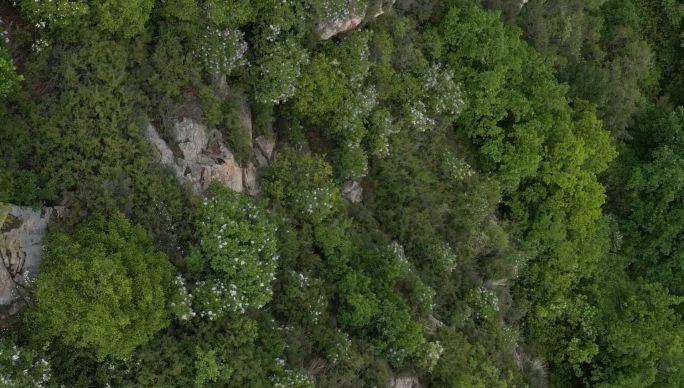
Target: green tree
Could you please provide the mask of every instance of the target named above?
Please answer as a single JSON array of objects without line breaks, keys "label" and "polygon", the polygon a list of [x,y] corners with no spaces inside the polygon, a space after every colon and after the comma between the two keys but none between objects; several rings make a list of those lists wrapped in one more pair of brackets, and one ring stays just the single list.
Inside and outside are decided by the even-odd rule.
[{"label": "green tree", "polygon": [[58,233],[51,235],[46,246],[45,257],[37,285],[35,319],[40,335],[61,340],[65,343],[80,348],[93,348],[100,360],[107,357],[122,358],[129,356],[135,348],[147,342],[152,336],[170,323],[167,305],[171,291],[173,269],[166,256],[156,251],[147,233],[139,226],[132,225],[119,213],[109,218],[97,217],[70,234]]},{"label": "green tree", "polygon": [[22,77],[16,73],[16,68],[12,61],[8,50],[5,48],[4,43],[0,43],[0,101],[17,90]]},{"label": "green tree", "polygon": [[509,386],[507,379],[502,374],[490,361],[481,345],[471,343],[463,334],[452,328],[446,328],[439,336],[439,344],[443,349],[443,353],[430,376],[430,381],[437,386],[450,387],[467,387],[471,388],[498,387],[503,388]]},{"label": "green tree", "polygon": [[663,283],[674,295],[684,296],[684,288],[677,279],[683,274],[684,268],[682,258],[684,246],[680,237],[684,231],[684,212],[682,208],[684,193],[684,108],[680,107],[672,111],[658,107],[652,107],[639,116],[636,124],[632,131],[634,138],[624,149],[619,165],[615,167],[611,189],[614,197],[611,208],[620,216],[622,221],[620,231],[624,236],[622,247],[625,255],[633,260],[633,270],[640,275],[646,275],[651,281]]}]

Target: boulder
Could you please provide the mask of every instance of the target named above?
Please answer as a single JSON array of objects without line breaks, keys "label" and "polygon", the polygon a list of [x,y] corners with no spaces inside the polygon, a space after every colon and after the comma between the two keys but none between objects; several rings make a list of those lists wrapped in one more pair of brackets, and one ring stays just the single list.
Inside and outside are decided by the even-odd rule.
[{"label": "boulder", "polygon": [[342,187],[342,191],[343,197],[347,200],[352,203],[356,203],[361,202],[362,198],[363,188],[358,180],[347,180]]},{"label": "boulder", "polygon": [[0,306],[12,309],[15,313],[18,309],[12,307],[17,302],[22,290],[30,285],[37,275],[41,260],[43,243],[47,230],[48,224],[51,218],[61,213],[62,207],[35,209],[5,204],[0,204],[0,257],[2,265],[0,265]]}]

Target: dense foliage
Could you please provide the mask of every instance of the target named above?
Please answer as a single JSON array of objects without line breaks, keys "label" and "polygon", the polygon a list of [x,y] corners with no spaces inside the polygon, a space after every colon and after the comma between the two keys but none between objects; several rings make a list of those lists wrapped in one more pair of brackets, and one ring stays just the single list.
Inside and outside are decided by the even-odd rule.
[{"label": "dense foliage", "polygon": [[[0,42],[0,201],[25,206],[65,206],[64,214],[50,225],[41,270],[25,311],[1,325],[9,330],[0,342],[0,386],[210,386],[343,387],[394,386],[397,379],[414,379],[433,387],[586,386],[617,387],[684,386],[684,243],[684,45],[684,4],[675,0],[482,0],[365,1],[327,0],[78,0],[22,0],[0,6],[4,42]],[[216,129],[242,166],[257,165],[258,188],[251,197],[214,182],[202,193],[159,163],[144,131],[153,123],[165,140],[173,139],[175,124],[186,117]],[[275,156],[266,158],[256,137],[277,140]]]},{"label": "dense foliage", "polygon": [[137,346],[146,342],[158,331],[169,324],[169,314],[166,307],[171,291],[172,267],[165,255],[157,252],[147,234],[140,226],[132,226],[122,215],[115,215],[110,221],[100,217],[80,227],[71,235],[55,233],[46,245],[45,258],[36,292],[36,324],[40,326],[41,335],[78,347],[92,347],[101,359],[110,356],[121,358],[128,356]]}]

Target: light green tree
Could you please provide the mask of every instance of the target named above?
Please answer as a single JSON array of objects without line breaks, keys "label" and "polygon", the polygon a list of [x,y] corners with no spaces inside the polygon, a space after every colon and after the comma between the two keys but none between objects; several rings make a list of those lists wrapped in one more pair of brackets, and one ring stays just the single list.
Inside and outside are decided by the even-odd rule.
[{"label": "light green tree", "polygon": [[145,343],[157,332],[169,324],[167,304],[171,289],[173,269],[165,255],[156,251],[151,240],[145,230],[138,226],[132,225],[119,213],[108,219],[100,215],[70,234],[57,233],[49,237],[46,248],[45,257],[37,285],[37,304],[34,317],[41,336],[61,339],[64,343],[80,348],[93,348],[100,359],[110,356],[116,358],[128,357],[137,346]]}]

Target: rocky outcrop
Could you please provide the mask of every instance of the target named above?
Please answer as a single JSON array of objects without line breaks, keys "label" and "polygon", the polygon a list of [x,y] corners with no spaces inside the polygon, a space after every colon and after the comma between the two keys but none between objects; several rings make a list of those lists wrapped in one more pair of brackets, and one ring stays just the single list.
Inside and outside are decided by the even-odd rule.
[{"label": "rocky outcrop", "polygon": [[37,275],[41,260],[43,243],[46,234],[49,221],[56,215],[60,215],[62,207],[35,209],[5,204],[0,204],[0,257],[2,265],[0,265],[0,306],[4,313],[15,314],[23,304],[21,297],[26,289]]},{"label": "rocky outcrop", "polygon": [[325,22],[320,24],[318,29],[319,37],[323,40],[329,39],[336,35],[350,31],[358,27],[364,19],[365,15],[350,14],[344,17]]},{"label": "rocky outcrop", "polygon": [[345,199],[352,203],[356,203],[361,202],[362,198],[363,188],[358,180],[349,180],[344,183],[342,190],[342,194]]},{"label": "rocky outcrop", "polygon": [[260,189],[258,185],[257,178],[257,168],[252,162],[248,162],[245,168],[242,169],[242,180],[244,188],[247,193],[252,196],[256,196],[260,194]]},{"label": "rocky outcrop", "polygon": [[372,5],[361,8],[356,0],[347,0],[347,5],[345,10],[339,14],[320,22],[317,29],[320,39],[327,40],[337,35],[351,31],[357,28],[363,22],[367,19],[373,19],[387,12],[397,0],[376,0]]},{"label": "rocky outcrop", "polygon": [[377,18],[387,12],[393,7],[397,0],[376,0],[374,6],[371,6],[370,13],[373,19]]},{"label": "rocky outcrop", "polygon": [[[243,168],[237,162],[233,154],[223,143],[221,134],[216,130],[211,130],[189,118],[184,118],[175,123],[173,130],[173,143],[170,147],[159,135],[156,129],[152,124],[148,124],[146,134],[148,141],[157,149],[159,162],[167,166],[173,170],[179,180],[190,183],[196,193],[200,194],[206,190],[212,181],[217,181],[236,192],[246,192],[251,195],[257,195],[259,191],[256,178],[256,169],[250,162]],[[179,151],[175,154],[171,147],[176,147]]]},{"label": "rocky outcrop", "polygon": [[388,385],[388,388],[421,388],[422,386],[419,381],[417,377],[408,375],[404,375],[400,376],[397,376],[391,379]]},{"label": "rocky outcrop", "polygon": [[264,136],[260,136],[255,139],[255,145],[254,149],[257,162],[262,167],[269,165],[273,159],[275,148],[275,140]]}]

